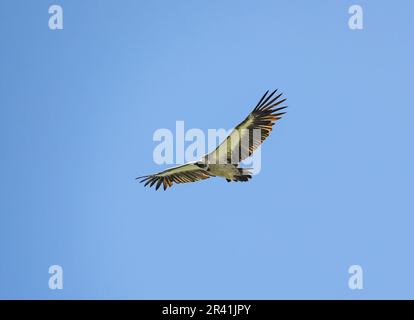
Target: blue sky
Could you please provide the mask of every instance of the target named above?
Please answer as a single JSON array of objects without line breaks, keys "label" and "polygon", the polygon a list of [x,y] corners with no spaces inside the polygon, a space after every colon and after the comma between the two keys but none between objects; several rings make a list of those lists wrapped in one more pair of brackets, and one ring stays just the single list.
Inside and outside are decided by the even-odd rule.
[{"label": "blue sky", "polygon": [[[302,298],[414,298],[413,226],[414,222],[413,185],[414,173],[412,88],[414,69],[412,2],[406,1],[207,1],[6,1],[0,2],[0,141],[1,145],[0,240],[0,298],[98,298],[157,299],[240,298],[251,299]],[[213,179],[194,184],[173,186],[168,192],[156,192],[136,183],[134,177],[162,170],[152,160],[154,130],[161,128],[175,129],[175,121],[183,119],[187,128],[231,128],[245,117],[266,89],[281,89],[290,103],[288,113],[262,147],[262,172],[245,185]],[[354,31],[348,29],[348,7],[356,3],[364,8],[364,30]],[[360,264],[364,271],[364,290],[348,289],[348,266]],[[48,30],[49,5],[61,4],[64,14],[64,30]],[[64,267],[64,290],[50,290],[48,268],[54,264]]]}]

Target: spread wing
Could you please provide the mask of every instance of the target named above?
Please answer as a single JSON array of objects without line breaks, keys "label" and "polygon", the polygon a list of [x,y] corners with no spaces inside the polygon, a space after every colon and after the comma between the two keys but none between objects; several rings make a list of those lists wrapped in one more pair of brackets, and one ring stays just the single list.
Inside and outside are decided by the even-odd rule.
[{"label": "spread wing", "polygon": [[287,100],[281,99],[282,93],[273,97],[278,90],[273,91],[269,96],[267,91],[257,104],[253,110],[230,134],[215,150],[206,156],[209,163],[220,163],[218,164],[231,163],[236,164],[252,155],[252,154],[269,135],[275,122],[280,119],[285,112],[280,112],[288,106],[277,107]]},{"label": "spread wing", "polygon": [[186,183],[193,182],[206,179],[210,177],[210,174],[196,165],[192,163],[188,163],[180,166],[174,167],[158,173],[151,175],[144,176],[136,178],[136,179],[140,180],[140,183],[145,182],[145,186],[149,185],[150,188],[156,183],[156,191],[163,184],[164,191],[165,190],[173,185],[173,183]]}]

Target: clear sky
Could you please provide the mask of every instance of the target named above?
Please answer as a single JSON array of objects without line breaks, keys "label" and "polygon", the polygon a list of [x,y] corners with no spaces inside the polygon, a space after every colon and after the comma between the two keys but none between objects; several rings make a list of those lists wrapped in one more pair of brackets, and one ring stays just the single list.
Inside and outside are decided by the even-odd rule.
[{"label": "clear sky", "polygon": [[[414,298],[413,118],[414,30],[413,1],[291,1],[221,1],[100,1],[96,0],[24,1],[0,1],[0,143],[1,147],[0,238],[0,298],[218,298],[272,299],[277,298]],[[279,88],[288,99],[289,111],[262,147],[262,171],[248,183],[228,183],[217,178],[186,185],[176,185],[165,193],[142,187],[133,178],[162,170],[153,161],[153,132],[160,128],[175,129],[175,121],[184,120],[186,128],[230,128],[243,120],[265,90]],[[364,8],[364,30],[348,29],[348,7],[356,3]],[[48,30],[49,6],[56,3],[63,7],[64,30]],[[57,263],[64,269],[63,290],[50,290],[48,267]],[[363,290],[348,289],[349,266],[357,264],[363,268]]]}]

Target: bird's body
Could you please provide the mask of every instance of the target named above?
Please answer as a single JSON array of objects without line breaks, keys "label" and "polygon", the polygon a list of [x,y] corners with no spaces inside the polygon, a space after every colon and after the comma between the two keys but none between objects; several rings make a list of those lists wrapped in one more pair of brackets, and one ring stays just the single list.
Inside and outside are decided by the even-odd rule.
[{"label": "bird's body", "polygon": [[250,114],[246,117],[214,151],[204,156],[198,161],[174,167],[152,175],[137,177],[147,185],[151,186],[155,185],[157,190],[162,184],[165,190],[173,185],[173,183],[184,183],[193,182],[206,179],[212,177],[220,177],[225,178],[228,182],[233,181],[247,181],[252,177],[249,169],[239,167],[239,163],[251,155],[256,149],[269,135],[275,122],[280,119],[285,112],[279,112],[287,107],[285,106],[275,108],[287,99],[279,100],[282,93],[271,99],[277,90],[268,95],[268,90]]},{"label": "bird's body", "polygon": [[209,164],[207,169],[204,169],[212,176],[216,176],[225,178],[228,182],[233,181],[246,181],[251,178],[251,174],[249,170],[249,169],[242,168],[238,168],[236,165],[232,164]]},{"label": "bird's body", "polygon": [[209,167],[209,171],[212,175],[217,176],[219,176],[225,178],[229,180],[233,180],[236,175],[239,175],[239,171],[237,167],[235,165],[231,164],[221,164],[223,165],[217,164],[210,164]]}]

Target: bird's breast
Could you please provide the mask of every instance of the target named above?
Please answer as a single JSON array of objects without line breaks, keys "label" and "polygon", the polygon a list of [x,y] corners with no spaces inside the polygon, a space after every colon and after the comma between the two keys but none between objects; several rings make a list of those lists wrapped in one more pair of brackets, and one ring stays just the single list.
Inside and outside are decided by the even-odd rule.
[{"label": "bird's breast", "polygon": [[234,165],[230,164],[210,164],[209,167],[210,170],[209,170],[211,174],[218,176],[221,176],[230,179],[232,179],[234,175],[238,173],[238,171]]}]

